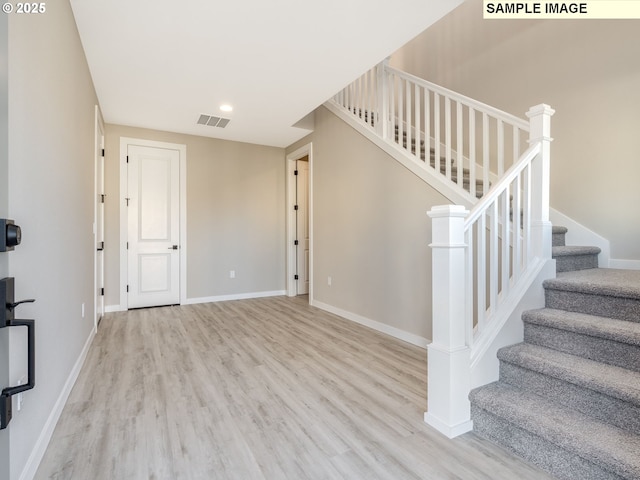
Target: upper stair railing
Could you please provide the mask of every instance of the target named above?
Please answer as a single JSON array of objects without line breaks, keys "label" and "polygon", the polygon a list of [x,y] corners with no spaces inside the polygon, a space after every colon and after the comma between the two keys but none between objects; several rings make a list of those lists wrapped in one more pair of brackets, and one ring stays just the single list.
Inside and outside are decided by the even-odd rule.
[{"label": "upper stair railing", "polygon": [[496,177],[501,177],[520,157],[526,148],[529,126],[528,122],[492,107],[389,66],[386,61],[371,69],[333,97],[333,102],[342,110],[351,114],[362,124],[373,130],[387,142],[404,151],[419,165],[442,175],[466,192],[474,199],[486,193]]},{"label": "upper stair railing", "polygon": [[428,347],[428,409],[424,420],[451,438],[472,429],[468,395],[474,380],[475,368],[538,275],[551,258],[551,226],[549,219],[550,119],[554,112],[548,105],[533,106],[527,113],[529,122],[390,67],[384,61],[333,97],[333,106],[390,145],[424,169],[443,176],[464,194],[457,197],[468,201],[468,205],[448,205],[433,207],[429,214],[432,219],[432,341]]}]

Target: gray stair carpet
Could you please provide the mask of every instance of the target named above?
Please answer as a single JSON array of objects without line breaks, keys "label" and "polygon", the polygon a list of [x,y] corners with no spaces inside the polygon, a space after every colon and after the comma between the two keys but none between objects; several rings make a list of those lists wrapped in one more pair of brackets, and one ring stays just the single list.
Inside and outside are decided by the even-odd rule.
[{"label": "gray stair carpet", "polygon": [[568,231],[567,227],[557,226],[554,225],[552,228],[552,246],[565,246],[565,236]]},{"label": "gray stair carpet", "polygon": [[622,479],[630,480],[640,478],[640,464],[638,460],[640,449],[640,436],[589,417],[569,407],[562,406],[543,397],[506,384],[497,382],[473,391],[470,396],[475,431],[482,431],[483,436],[493,440],[559,478],[587,480]]},{"label": "gray stair carpet", "polygon": [[552,246],[552,258],[556,259],[557,265],[557,272],[562,272],[598,268],[598,255],[601,251],[600,247],[580,246],[566,246]]},{"label": "gray stair carpet", "polygon": [[545,280],[543,284],[545,289],[546,307],[590,314],[635,322],[640,322],[640,270],[630,270],[606,269],[602,268],[559,273],[557,278]]},{"label": "gray stair carpet", "polygon": [[640,322],[632,322],[560,310],[546,308],[524,312],[522,318],[524,322],[524,339],[526,343],[543,346],[574,355],[640,372]]},{"label": "gray stair carpet", "polygon": [[498,351],[498,357],[501,362],[500,381],[533,393],[544,392],[546,398],[621,428],[640,434],[640,373],[634,371],[560,352],[543,347],[522,343]]},{"label": "gray stair carpet", "polygon": [[598,248],[565,246],[566,228],[553,226],[552,249],[558,272],[556,278],[543,281],[546,308],[524,312],[524,342],[498,350],[500,366],[499,381],[477,388],[470,393],[472,419],[477,433],[501,445],[562,480],[640,479],[640,271],[597,268]]}]

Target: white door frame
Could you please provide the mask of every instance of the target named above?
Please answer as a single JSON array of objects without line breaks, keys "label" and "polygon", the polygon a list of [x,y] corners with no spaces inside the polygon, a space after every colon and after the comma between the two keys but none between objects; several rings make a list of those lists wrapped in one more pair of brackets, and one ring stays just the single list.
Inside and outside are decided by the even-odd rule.
[{"label": "white door frame", "polygon": [[286,237],[287,241],[286,256],[287,263],[286,268],[286,290],[288,296],[296,296],[296,283],[294,279],[296,262],[296,249],[294,243],[296,236],[296,216],[294,207],[296,203],[296,185],[294,173],[296,166],[296,161],[308,155],[309,171],[309,184],[308,188],[309,200],[308,204],[309,226],[309,303],[313,303],[313,165],[312,142],[303,146],[286,156],[287,170],[286,186],[287,184],[286,206],[287,210],[286,223]]},{"label": "white door frame", "polygon": [[[98,286],[97,278],[98,264],[97,242],[98,228],[98,209],[105,204],[98,200],[98,195],[104,192],[104,157],[103,153],[104,145],[104,121],[99,106],[95,104],[95,127],[94,150],[94,221],[93,225],[94,243],[94,290],[94,309],[94,332],[97,332],[98,318],[98,306],[95,305]],[[104,287],[104,250],[102,256],[102,284]],[[98,185],[98,169],[102,168],[102,173],[100,177],[102,181],[102,185]],[[102,221],[102,232],[104,236],[104,212],[103,210]],[[102,315],[104,315],[104,296],[103,294],[102,307]]]},{"label": "white door frame", "polygon": [[126,196],[128,179],[127,172],[127,153],[129,145],[178,150],[180,154],[180,180],[179,210],[180,214],[180,269],[179,276],[180,304],[186,303],[187,277],[187,215],[186,206],[187,202],[186,179],[187,169],[186,154],[186,145],[124,137],[120,137],[120,167],[119,171],[120,181],[120,195],[119,199],[120,213],[120,310],[128,310],[127,286],[128,280],[128,257],[127,252],[128,230],[128,217]]}]

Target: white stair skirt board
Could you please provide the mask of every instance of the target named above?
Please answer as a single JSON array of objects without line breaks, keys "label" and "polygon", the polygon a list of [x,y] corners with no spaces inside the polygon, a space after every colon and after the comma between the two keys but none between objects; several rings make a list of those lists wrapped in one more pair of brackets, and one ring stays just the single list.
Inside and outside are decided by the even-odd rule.
[{"label": "white stair skirt board", "polygon": [[549,211],[550,220],[553,225],[562,225],[568,229],[567,236],[567,243],[573,245],[590,245],[599,247],[601,250],[599,257],[599,264],[600,268],[625,268],[623,267],[614,267],[610,265],[610,242],[606,239],[557,210],[550,208]]},{"label": "white stair skirt board", "polygon": [[311,305],[349,320],[388,335],[416,346],[426,349],[427,345],[431,340],[388,325],[333,306],[316,300],[312,300]]}]

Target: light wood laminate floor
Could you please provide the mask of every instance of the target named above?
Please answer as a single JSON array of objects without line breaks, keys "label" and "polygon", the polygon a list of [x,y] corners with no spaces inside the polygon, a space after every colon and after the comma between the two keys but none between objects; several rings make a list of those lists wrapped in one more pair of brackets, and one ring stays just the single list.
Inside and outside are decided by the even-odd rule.
[{"label": "light wood laminate floor", "polygon": [[306,479],[391,480],[420,479],[548,479],[552,478],[471,433],[450,441],[422,422],[426,404],[426,351],[309,306],[305,298],[268,298],[139,310],[105,315],[35,479],[113,480],[136,479],[175,479],[302,480]]}]

